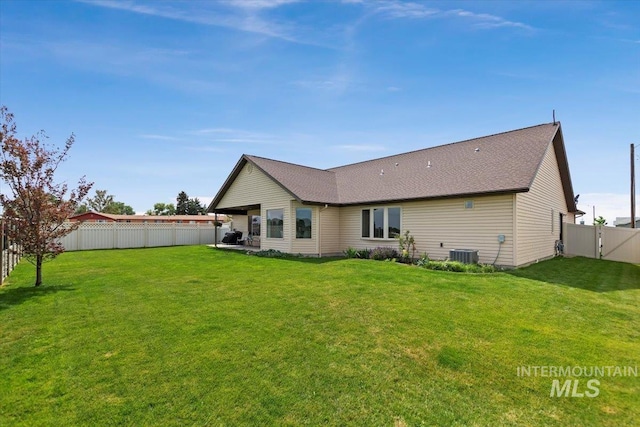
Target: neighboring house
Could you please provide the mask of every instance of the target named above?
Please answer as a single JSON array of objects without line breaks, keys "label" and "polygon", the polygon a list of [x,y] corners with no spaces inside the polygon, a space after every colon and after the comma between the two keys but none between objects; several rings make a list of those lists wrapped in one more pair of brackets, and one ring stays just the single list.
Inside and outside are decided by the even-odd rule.
[{"label": "neighboring house", "polygon": [[[615,227],[620,227],[631,228],[631,217],[616,217],[614,224]],[[640,228],[640,217],[636,217],[636,221],[635,228]]]},{"label": "neighboring house", "polygon": [[415,238],[417,253],[436,259],[446,259],[451,249],[478,249],[480,262],[512,267],[525,265],[555,255],[556,240],[562,240],[564,222],[573,223],[578,212],[576,207],[560,123],[556,122],[324,170],[248,155],[241,157],[208,208],[212,213],[233,215],[233,227],[246,234],[259,216],[261,248],[319,256],[339,254],[347,248],[399,247],[395,236],[408,230]]},{"label": "neighboring house", "polygon": [[[70,221],[78,221],[98,223],[118,222],[131,223],[176,223],[199,224],[213,224],[216,218],[211,215],[176,215],[166,216],[144,215],[126,215],[110,214],[98,212],[87,212],[81,214],[75,215],[69,218]],[[228,219],[223,215],[218,215],[217,221],[224,222]]]}]

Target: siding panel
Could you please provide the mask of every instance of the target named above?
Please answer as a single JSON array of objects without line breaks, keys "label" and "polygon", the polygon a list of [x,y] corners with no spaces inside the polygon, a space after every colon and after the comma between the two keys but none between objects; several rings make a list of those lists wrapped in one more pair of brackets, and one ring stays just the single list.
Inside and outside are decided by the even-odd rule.
[{"label": "siding panel", "polygon": [[[304,205],[296,201],[291,201],[291,207],[292,221],[289,222],[290,234],[292,239],[291,246],[291,252],[295,254],[316,255],[318,254],[317,238],[318,236],[318,210],[316,206]],[[308,208],[312,210],[311,238],[296,238],[296,208]]]},{"label": "siding panel", "polygon": [[[292,196],[284,190],[272,180],[254,167],[249,172],[248,163],[239,174],[216,207],[221,208],[229,208],[261,204],[260,214],[262,218],[260,249],[273,249],[285,252],[292,252],[291,238],[292,222],[291,207]],[[266,219],[267,209],[283,209],[283,219],[284,223],[283,238],[266,238],[267,223]],[[241,219],[246,222],[246,216]],[[247,225],[241,225],[246,230]]]},{"label": "siding panel", "polygon": [[[389,205],[402,207],[402,232],[409,230],[415,238],[417,251],[416,255],[426,253],[433,259],[448,259],[450,249],[473,249],[479,251],[479,259],[481,263],[493,263],[495,260],[497,265],[513,266],[513,195],[476,197],[472,199],[453,199],[411,202]],[[361,210],[366,206],[343,207],[340,212],[340,225],[341,247],[370,248],[381,246],[398,248],[398,244],[396,239],[361,239]],[[466,200],[473,200],[473,208],[465,209]],[[499,245],[498,234],[505,235],[505,243]]]},{"label": "siding panel", "polygon": [[345,247],[341,246],[340,231],[341,233],[340,222],[340,208],[332,207],[325,208],[320,208],[320,219],[321,223],[320,228],[322,234],[320,243],[322,255],[335,255],[341,253]]},{"label": "siding panel", "polygon": [[564,222],[569,222],[573,220],[573,215],[569,216],[555,153],[552,143],[550,143],[533,183],[529,192],[516,194],[517,211],[516,224],[518,244],[517,265],[522,265],[551,257],[555,254],[555,243],[560,237],[560,212],[565,215]]}]

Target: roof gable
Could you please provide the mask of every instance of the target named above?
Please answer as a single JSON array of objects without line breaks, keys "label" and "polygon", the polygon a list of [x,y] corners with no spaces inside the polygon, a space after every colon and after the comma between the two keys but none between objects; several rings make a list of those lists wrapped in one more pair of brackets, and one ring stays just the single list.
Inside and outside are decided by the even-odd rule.
[{"label": "roof gable", "polygon": [[246,162],[250,162],[300,202],[339,205],[362,204],[422,199],[454,197],[483,194],[498,194],[528,191],[536,175],[547,149],[552,143],[556,154],[569,211],[575,211],[575,206],[564,145],[559,122],[555,122],[386,157],[324,170],[244,154],[210,205],[210,211],[214,209]]}]

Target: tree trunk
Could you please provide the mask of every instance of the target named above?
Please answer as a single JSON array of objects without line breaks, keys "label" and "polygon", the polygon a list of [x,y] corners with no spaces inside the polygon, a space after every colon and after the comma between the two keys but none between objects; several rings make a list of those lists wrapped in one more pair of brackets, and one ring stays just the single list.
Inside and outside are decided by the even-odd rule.
[{"label": "tree trunk", "polygon": [[41,285],[42,283],[42,270],[43,256],[41,255],[37,255],[36,260],[36,279],[35,286],[37,287]]}]

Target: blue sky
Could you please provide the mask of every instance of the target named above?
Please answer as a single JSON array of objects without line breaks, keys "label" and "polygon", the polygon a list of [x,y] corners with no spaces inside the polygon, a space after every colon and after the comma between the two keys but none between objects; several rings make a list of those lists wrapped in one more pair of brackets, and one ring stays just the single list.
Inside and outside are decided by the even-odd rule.
[{"label": "blue sky", "polygon": [[61,144],[73,132],[77,137],[69,159],[60,171],[60,177],[72,183],[83,175],[141,213],[157,202],[172,202],[180,191],[210,201],[243,153],[325,168],[553,121],[552,109],[562,124],[575,193],[581,194],[578,207],[592,220],[592,206],[612,224],[615,216],[629,216],[629,143],[640,143],[640,1],[427,2],[377,1],[298,2],[285,0],[173,1],[98,1],[4,0],[0,1],[0,102],[14,112],[21,137],[44,129],[54,143]]}]

